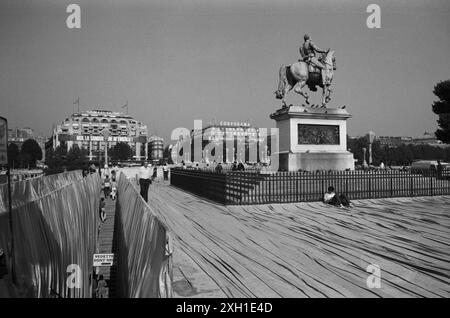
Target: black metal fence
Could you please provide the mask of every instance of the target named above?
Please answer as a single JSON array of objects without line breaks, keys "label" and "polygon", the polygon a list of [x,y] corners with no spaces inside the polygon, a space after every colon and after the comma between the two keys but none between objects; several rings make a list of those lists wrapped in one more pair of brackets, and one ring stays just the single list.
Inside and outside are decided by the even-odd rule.
[{"label": "black metal fence", "polygon": [[369,171],[341,171],[319,172],[280,172],[269,174],[257,172],[238,172],[232,171],[220,172],[176,168],[171,170],[171,181],[172,185],[218,202],[231,205],[303,202],[320,201],[330,185],[339,193],[344,193],[351,199],[364,199],[398,197],[445,195],[450,195],[450,173],[438,173],[434,170],[410,171],[387,170]]}]

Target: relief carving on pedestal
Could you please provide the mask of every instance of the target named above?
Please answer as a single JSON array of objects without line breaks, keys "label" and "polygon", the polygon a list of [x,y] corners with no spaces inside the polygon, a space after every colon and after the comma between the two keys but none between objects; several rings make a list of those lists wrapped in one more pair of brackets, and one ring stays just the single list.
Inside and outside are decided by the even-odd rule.
[{"label": "relief carving on pedestal", "polygon": [[340,145],[339,125],[326,125],[304,124],[298,124],[298,145]]}]

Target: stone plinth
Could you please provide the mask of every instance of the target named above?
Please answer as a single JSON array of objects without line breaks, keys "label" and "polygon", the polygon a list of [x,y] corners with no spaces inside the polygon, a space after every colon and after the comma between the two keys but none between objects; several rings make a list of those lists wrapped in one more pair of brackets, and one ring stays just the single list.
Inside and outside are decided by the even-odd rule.
[{"label": "stone plinth", "polygon": [[305,170],[309,171],[322,170],[339,170],[354,169],[354,161],[353,154],[347,151],[347,133],[346,122],[351,116],[345,109],[325,108],[315,108],[299,106],[290,106],[277,111],[269,116],[276,121],[276,125],[279,130],[279,159],[280,169],[291,171]]}]

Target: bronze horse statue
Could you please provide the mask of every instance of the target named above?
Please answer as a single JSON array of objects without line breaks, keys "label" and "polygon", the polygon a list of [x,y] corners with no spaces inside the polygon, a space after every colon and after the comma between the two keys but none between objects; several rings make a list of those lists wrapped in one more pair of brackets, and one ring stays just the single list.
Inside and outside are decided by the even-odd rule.
[{"label": "bronze horse statue", "polygon": [[[307,92],[301,91],[306,84],[311,91],[317,91],[317,85],[323,89],[322,98],[322,107],[326,107],[326,105],[331,99],[331,85],[333,77],[333,71],[336,70],[336,61],[333,50],[328,50],[326,54],[322,54],[321,62],[325,67],[322,73],[319,68],[317,68],[307,64],[306,62],[302,61],[295,62],[294,64],[281,66],[279,70],[279,80],[278,89],[275,93],[277,99],[282,99],[283,107],[287,107],[285,97],[288,92],[294,88],[295,92],[301,95],[305,98],[305,102],[309,105],[309,96]],[[325,79],[322,79],[322,74],[324,74]]]}]

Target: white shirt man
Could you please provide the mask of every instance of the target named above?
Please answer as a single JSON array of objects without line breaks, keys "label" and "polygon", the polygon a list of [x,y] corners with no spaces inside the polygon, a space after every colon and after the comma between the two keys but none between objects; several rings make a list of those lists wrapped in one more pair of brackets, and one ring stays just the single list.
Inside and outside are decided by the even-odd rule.
[{"label": "white shirt man", "polygon": [[335,195],[335,193],[333,192],[326,192],[324,195],[324,202],[327,203],[331,201]]},{"label": "white shirt man", "polygon": [[150,179],[152,175],[153,172],[150,166],[149,167],[147,163],[145,163],[144,166],[140,167],[138,171],[138,179]]},{"label": "white shirt man", "polygon": [[143,198],[147,203],[148,201],[148,191],[150,183],[151,183],[152,171],[151,167],[149,167],[147,162],[145,162],[143,166],[139,168],[138,175],[136,176],[138,182],[140,186],[140,193]]}]

